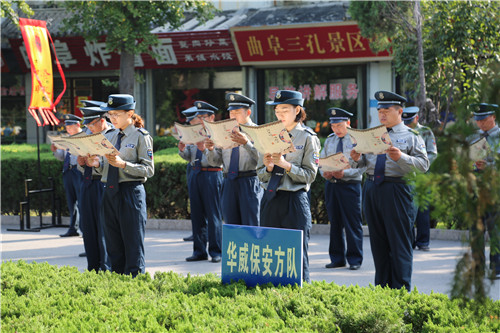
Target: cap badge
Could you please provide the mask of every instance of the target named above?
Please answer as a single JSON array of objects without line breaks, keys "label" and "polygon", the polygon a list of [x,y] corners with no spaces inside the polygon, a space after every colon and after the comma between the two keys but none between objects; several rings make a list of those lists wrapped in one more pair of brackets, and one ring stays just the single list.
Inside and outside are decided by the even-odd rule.
[{"label": "cap badge", "polygon": [[108,104],[111,105],[113,104],[113,99],[111,98],[108,99]]},{"label": "cap badge", "polygon": [[281,94],[279,90],[276,94],[276,99],[280,99],[281,98]]},{"label": "cap badge", "polygon": [[382,101],[384,99],[384,95],[381,91],[379,94],[379,97]]},{"label": "cap badge", "polygon": [[202,106],[201,103],[197,103],[197,108],[200,109],[201,109]]},{"label": "cap badge", "polygon": [[331,113],[332,116],[335,116],[336,115],[336,111],[334,110],[332,110]]},{"label": "cap badge", "polygon": [[230,95],[230,100],[232,101],[236,100],[235,99],[234,95]]}]

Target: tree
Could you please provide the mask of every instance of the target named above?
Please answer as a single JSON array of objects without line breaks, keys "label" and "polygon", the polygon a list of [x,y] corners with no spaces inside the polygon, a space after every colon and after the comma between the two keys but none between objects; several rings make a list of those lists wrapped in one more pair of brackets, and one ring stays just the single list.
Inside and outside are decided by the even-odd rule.
[{"label": "tree", "polygon": [[120,53],[120,70],[119,89],[121,93],[133,94],[134,80],[134,56],[141,53],[148,53],[154,56],[159,56],[150,48],[158,43],[157,35],[151,33],[152,28],[168,24],[172,30],[178,28],[185,17],[185,13],[188,13],[202,22],[213,17],[214,6],[206,1],[190,0],[182,1],[66,1],[63,5],[73,14],[64,22],[66,28],[73,33],[81,35],[90,41],[96,41],[99,37],[104,36],[107,48],[111,51]]},{"label": "tree", "polygon": [[16,0],[11,2],[7,1],[1,1],[0,7],[1,13],[1,18],[6,18],[10,20],[19,28],[19,16],[17,12],[16,13],[16,8],[26,15],[32,17],[34,13],[30,6],[23,0]]}]

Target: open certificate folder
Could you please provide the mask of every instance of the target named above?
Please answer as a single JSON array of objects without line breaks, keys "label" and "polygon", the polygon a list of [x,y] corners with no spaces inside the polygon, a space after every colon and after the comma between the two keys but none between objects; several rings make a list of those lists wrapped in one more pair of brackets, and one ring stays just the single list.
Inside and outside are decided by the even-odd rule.
[{"label": "open certificate folder", "polygon": [[239,125],[236,119],[228,119],[216,122],[211,122],[203,120],[207,133],[208,137],[212,140],[217,147],[224,149],[233,148],[239,145],[231,140],[230,134],[234,131],[239,131]]},{"label": "open certificate folder", "polygon": [[349,128],[347,130],[349,135],[350,135],[353,148],[356,152],[361,153],[369,154],[369,153],[377,155],[385,152],[392,144],[392,143],[386,128],[384,125],[381,125],[376,127],[362,130]]},{"label": "open certificate folder", "polygon": [[202,124],[190,125],[183,125],[178,123],[174,123],[175,127],[179,136],[179,140],[186,144],[195,144],[201,141],[203,141],[207,138],[206,131]]},{"label": "open certificate folder", "polygon": [[348,158],[341,152],[322,158],[319,159],[319,168],[324,172],[331,172],[344,170],[350,168],[350,166]]},{"label": "open certificate folder", "polygon": [[101,133],[86,135],[79,134],[72,136],[48,136],[49,138],[56,147],[60,149],[68,149],[72,155],[79,156],[94,155],[98,155],[102,156],[108,154],[118,155],[119,153],[107,138]]},{"label": "open certificate folder", "polygon": [[486,139],[486,138],[483,137],[470,145],[469,150],[469,157],[473,162],[486,159],[487,156],[490,151],[490,146]]},{"label": "open certificate folder", "polygon": [[284,154],[294,152],[295,148],[288,132],[281,121],[274,122],[258,126],[254,126],[240,125],[242,131],[250,137],[256,149],[262,154],[270,154],[277,153]]}]

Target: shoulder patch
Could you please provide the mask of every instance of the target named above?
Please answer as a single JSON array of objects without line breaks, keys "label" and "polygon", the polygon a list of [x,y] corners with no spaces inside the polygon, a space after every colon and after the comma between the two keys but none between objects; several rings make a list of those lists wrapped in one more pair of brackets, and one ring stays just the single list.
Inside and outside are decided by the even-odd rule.
[{"label": "shoulder patch", "polygon": [[410,128],[409,131],[416,135],[419,135],[419,132],[416,130]]},{"label": "shoulder patch", "polygon": [[304,127],[304,131],[305,131],[314,136],[317,136],[317,134],[311,129],[307,127]]},{"label": "shoulder patch", "polygon": [[143,128],[138,128],[138,131],[144,135],[148,135],[149,133],[148,131]]}]

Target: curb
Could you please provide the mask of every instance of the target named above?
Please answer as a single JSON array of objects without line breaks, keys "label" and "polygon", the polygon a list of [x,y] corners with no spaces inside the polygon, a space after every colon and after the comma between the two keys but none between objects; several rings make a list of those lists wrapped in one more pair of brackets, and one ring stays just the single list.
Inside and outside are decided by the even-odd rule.
[{"label": "curb", "polygon": [[[191,220],[154,219],[148,219],[146,226],[146,229],[151,230],[182,230],[191,231]],[[430,229],[430,240],[464,241],[468,239],[469,232],[465,230]],[[19,227],[20,219],[18,215],[1,215],[1,224],[4,225]],[[311,234],[329,235],[330,231],[330,225],[324,224],[312,224]],[[31,216],[31,227],[36,228],[40,226],[40,221],[38,216]],[[44,216],[42,219],[44,225],[48,225],[52,223],[52,218],[49,216]],[[363,236],[369,237],[368,226],[363,226]],[[69,224],[69,217],[62,217],[62,223],[65,225]]]}]

